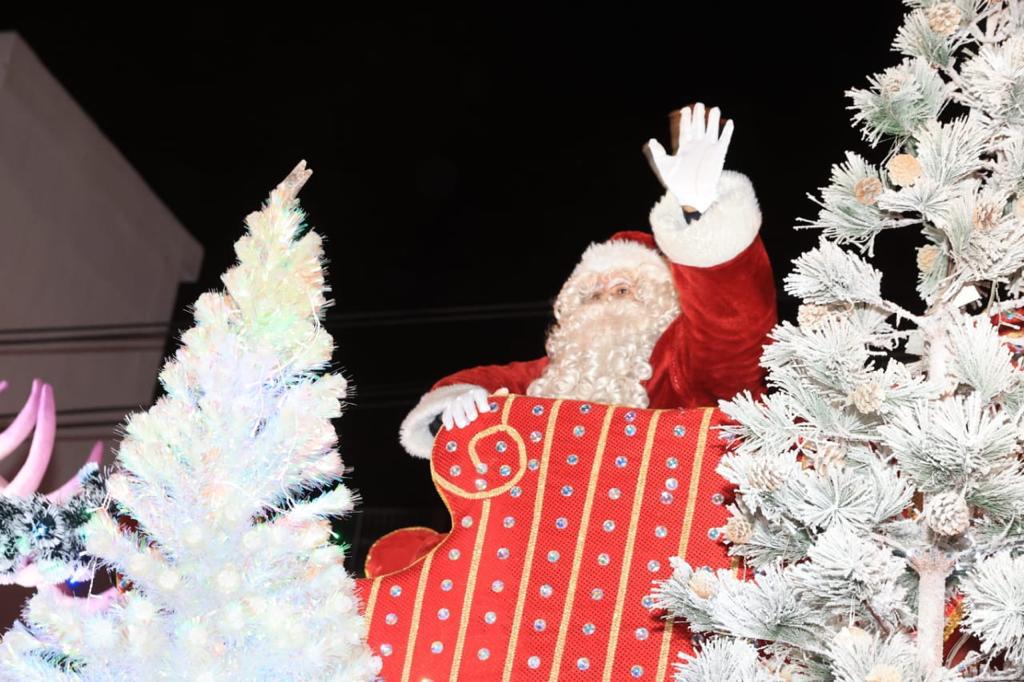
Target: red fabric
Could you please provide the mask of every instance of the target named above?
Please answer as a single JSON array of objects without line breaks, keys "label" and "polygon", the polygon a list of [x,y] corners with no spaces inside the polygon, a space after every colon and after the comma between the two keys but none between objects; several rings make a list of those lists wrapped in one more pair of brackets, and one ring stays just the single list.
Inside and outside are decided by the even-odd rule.
[{"label": "red fabric", "polygon": [[[665,331],[651,353],[652,377],[645,383],[652,408],[694,407],[712,405],[745,389],[759,396],[764,390],[764,370],[758,365],[762,347],[777,319],[774,281],[770,263],[759,235],[745,250],[727,262],[706,268],[669,263],[679,296],[681,312]],[[460,383],[476,384],[492,392],[505,386],[511,393],[525,394],[530,383],[541,374],[548,361],[544,356],[532,361],[480,366],[460,371],[438,381],[433,388]],[[630,232],[615,234],[653,246],[653,237],[647,233]]]},{"label": "red fabric", "polygon": [[991,317],[992,324],[998,327],[999,333],[1006,341],[1006,346],[1010,352],[1013,364],[1019,368],[1024,368],[1024,309],[1019,308],[1014,310],[1005,311]]},{"label": "red fabric", "polygon": [[364,566],[364,573],[367,578],[375,578],[397,571],[410,565],[430,551],[446,537],[446,533],[440,533],[432,529],[423,527],[408,527],[391,532],[375,541],[368,553]]},{"label": "red fabric", "polygon": [[397,573],[356,583],[369,626],[368,643],[383,659],[383,680],[474,680],[669,679],[678,651],[693,652],[686,627],[666,622],[644,602],[654,580],[670,576],[669,556],[682,555],[693,565],[728,569],[731,563],[717,531],[728,519],[728,483],[714,471],[726,447],[715,427],[726,419],[717,409],[647,410],[512,395],[492,398],[494,407],[465,428],[442,433],[435,442],[430,462],[432,477],[451,515],[453,531],[421,560]]}]

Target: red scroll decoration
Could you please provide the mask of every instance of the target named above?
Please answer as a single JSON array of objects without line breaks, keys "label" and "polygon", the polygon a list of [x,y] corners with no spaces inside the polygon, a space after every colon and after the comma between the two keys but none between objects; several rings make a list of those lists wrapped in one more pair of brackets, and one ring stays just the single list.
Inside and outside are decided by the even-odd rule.
[{"label": "red scroll decoration", "polygon": [[382,678],[388,682],[432,680],[667,680],[678,651],[693,652],[687,631],[648,609],[652,581],[670,576],[669,556],[678,554],[697,566],[730,567],[725,547],[716,540],[729,515],[724,505],[729,485],[714,471],[725,448],[714,427],[727,419],[717,409],[649,410],[511,395],[492,398],[491,410],[465,429],[440,432],[431,459],[431,475],[452,516],[452,533],[412,565],[393,574],[360,581],[359,588],[369,626],[369,643],[383,658]]}]

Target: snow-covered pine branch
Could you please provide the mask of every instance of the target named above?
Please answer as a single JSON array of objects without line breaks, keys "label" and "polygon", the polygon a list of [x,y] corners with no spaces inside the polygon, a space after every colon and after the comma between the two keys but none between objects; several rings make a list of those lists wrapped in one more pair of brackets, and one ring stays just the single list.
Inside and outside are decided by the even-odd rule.
[{"label": "snow-covered pine branch", "polygon": [[[719,534],[753,579],[693,567],[675,557],[673,576],[655,587],[656,601],[698,633],[698,655],[682,657],[675,678],[689,682],[740,679],[936,682],[1024,679],[1024,460],[1024,379],[993,320],[1018,308],[1024,285],[1024,4],[1019,0],[907,0],[908,13],[893,43],[903,61],[868,78],[868,87],[850,90],[852,118],[870,148],[866,156],[848,151],[820,193],[818,217],[801,225],[822,230],[820,245],[796,259],[784,288],[802,301],[797,322],[778,325],[761,359],[771,392],[758,402],[743,394],[720,406],[737,423],[723,427],[734,445],[717,470],[735,486],[729,520]],[[915,277],[923,305],[907,311],[882,297],[881,272],[869,262],[893,229],[920,231]],[[977,636],[943,652],[943,637],[957,625],[942,615],[961,601],[966,616],[961,631]]]}]

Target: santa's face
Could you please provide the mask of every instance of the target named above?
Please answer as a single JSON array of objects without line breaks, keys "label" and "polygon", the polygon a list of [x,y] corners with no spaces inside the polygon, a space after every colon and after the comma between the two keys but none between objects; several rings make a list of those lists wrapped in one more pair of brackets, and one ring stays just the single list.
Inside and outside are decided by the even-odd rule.
[{"label": "santa's face", "polygon": [[549,333],[546,345],[549,363],[541,377],[532,383],[527,392],[531,395],[568,398],[642,407],[647,407],[648,398],[642,382],[651,377],[650,354],[660,335],[679,312],[673,284],[661,278],[651,278],[642,271],[616,270],[572,278],[561,291],[555,306],[556,324]]},{"label": "santa's face", "polygon": [[615,271],[607,273],[602,273],[597,276],[590,295],[583,301],[583,305],[593,305],[605,302],[630,299],[639,302],[637,286],[634,280],[635,276],[627,271]]}]

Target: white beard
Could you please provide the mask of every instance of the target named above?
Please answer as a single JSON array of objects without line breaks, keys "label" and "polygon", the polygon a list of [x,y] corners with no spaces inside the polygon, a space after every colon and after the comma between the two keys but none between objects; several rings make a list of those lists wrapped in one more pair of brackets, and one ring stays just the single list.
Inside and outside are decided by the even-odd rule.
[{"label": "white beard", "polygon": [[672,286],[668,285],[655,302],[641,303],[631,299],[593,302],[578,305],[569,315],[564,315],[549,333],[546,345],[549,362],[541,376],[532,382],[527,391],[529,395],[584,400],[636,407],[648,407],[649,397],[641,382],[651,377],[651,353],[661,334],[679,312]]}]

